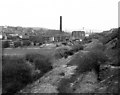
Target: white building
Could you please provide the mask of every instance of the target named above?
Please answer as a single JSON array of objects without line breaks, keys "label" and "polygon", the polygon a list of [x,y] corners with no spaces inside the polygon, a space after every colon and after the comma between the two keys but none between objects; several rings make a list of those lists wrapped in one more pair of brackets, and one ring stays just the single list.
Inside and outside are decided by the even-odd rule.
[{"label": "white building", "polygon": [[4,38],[3,37],[1,33],[0,35],[0,39]]},{"label": "white building", "polygon": [[88,37],[90,35],[87,33],[86,32],[85,37]]}]

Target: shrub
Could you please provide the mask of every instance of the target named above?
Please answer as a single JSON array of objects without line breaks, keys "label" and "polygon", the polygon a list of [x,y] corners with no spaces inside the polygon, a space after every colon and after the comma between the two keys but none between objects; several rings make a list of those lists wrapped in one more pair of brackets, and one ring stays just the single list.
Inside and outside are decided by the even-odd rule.
[{"label": "shrub", "polygon": [[40,55],[41,54],[35,53],[28,53],[28,55],[27,53],[25,57],[26,59],[26,60],[30,62],[34,62],[34,59]]},{"label": "shrub", "polygon": [[9,45],[9,41],[2,41],[2,48],[7,48],[11,45]]},{"label": "shrub", "polygon": [[56,59],[59,59],[65,57],[66,58],[67,57],[67,53],[69,50],[69,49],[62,47],[64,48],[60,48],[56,49],[55,54],[54,55]]},{"label": "shrub", "polygon": [[31,43],[29,40],[23,40],[23,46],[29,46]]},{"label": "shrub", "polygon": [[83,46],[80,44],[74,44],[72,47],[72,51],[75,52],[80,51],[78,50],[83,50]]},{"label": "shrub", "polygon": [[65,51],[66,56],[70,56],[74,54],[75,53],[71,50],[67,50],[69,51]]},{"label": "shrub", "polygon": [[99,78],[100,69],[100,65],[103,64],[105,64],[106,61],[108,61],[107,56],[101,51],[91,51],[86,53],[80,52],[74,56],[74,58],[67,64],[70,65],[77,65],[78,67],[76,69],[76,74],[80,75],[80,74],[88,72],[92,70],[94,70],[96,74],[98,77]]},{"label": "shrub", "polygon": [[22,58],[11,56],[13,57],[2,57],[5,59],[3,59],[2,74],[2,83],[3,93],[15,93],[21,89],[29,83],[32,82],[31,69],[28,64],[26,64],[24,59]]},{"label": "shrub", "polygon": [[71,78],[63,78],[60,82],[57,89],[59,91],[58,95],[60,95],[64,93],[72,93],[73,91],[72,87],[69,85],[74,82],[73,78],[71,81]]},{"label": "shrub", "polygon": [[43,43],[44,41],[43,37],[40,35],[36,36],[30,36],[29,40],[30,38],[30,42],[31,41],[35,43]]},{"label": "shrub", "polygon": [[45,73],[51,70],[52,69],[52,65],[49,59],[42,55],[39,55],[39,56],[35,58],[34,62],[36,69],[38,69],[43,73]]},{"label": "shrub", "polygon": [[91,43],[87,44],[87,46],[83,49],[88,51],[95,50],[102,50],[102,52],[105,48],[105,47],[99,40],[95,39],[93,39]]},{"label": "shrub", "polygon": [[15,47],[20,47],[21,46],[21,42],[19,41],[15,41],[14,44]]},{"label": "shrub", "polygon": [[67,42],[62,42],[63,45],[67,45]]},{"label": "shrub", "polygon": [[32,64],[36,67],[35,68],[40,70],[41,71],[43,72],[41,73],[46,73],[48,71],[52,69],[52,64],[49,59],[49,58],[43,55],[36,53],[28,53],[30,54],[26,54],[26,60],[32,63],[34,63]]},{"label": "shrub", "polygon": [[90,37],[85,37],[82,41],[83,44],[87,44],[91,42],[92,42],[92,38],[89,36]]}]

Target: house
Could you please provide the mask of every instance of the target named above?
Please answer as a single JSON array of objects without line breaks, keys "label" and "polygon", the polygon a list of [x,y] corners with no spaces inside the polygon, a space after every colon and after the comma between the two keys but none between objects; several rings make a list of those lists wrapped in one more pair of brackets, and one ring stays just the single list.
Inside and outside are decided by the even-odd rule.
[{"label": "house", "polygon": [[85,37],[89,37],[89,34],[87,33],[86,32]]},{"label": "house", "polygon": [[7,40],[7,35],[4,33],[0,34],[2,35],[2,39],[5,40]]},{"label": "house", "polygon": [[54,36],[54,41],[57,42],[65,41],[70,39],[70,35],[64,33],[62,34],[58,34]]},{"label": "house", "polygon": [[6,33],[7,39],[10,40],[15,40],[20,39],[18,34],[14,33]]},{"label": "house", "polygon": [[72,31],[72,39],[79,39],[80,40],[85,38],[85,31]]},{"label": "house", "polygon": [[55,37],[53,36],[49,38],[50,42],[54,42],[55,41]]},{"label": "house", "polygon": [[29,36],[25,35],[19,35],[19,37],[23,40],[29,40]]},{"label": "house", "polygon": [[0,40],[4,39],[3,38],[2,34],[0,34]]}]

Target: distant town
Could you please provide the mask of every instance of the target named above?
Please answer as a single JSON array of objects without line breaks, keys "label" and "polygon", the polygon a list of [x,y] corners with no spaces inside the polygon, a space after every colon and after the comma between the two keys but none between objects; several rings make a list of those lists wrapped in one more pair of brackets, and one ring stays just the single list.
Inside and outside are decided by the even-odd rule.
[{"label": "distant town", "polygon": [[[2,39],[4,41],[8,41],[9,43],[9,47],[18,47],[22,45],[26,45],[27,46],[31,45],[36,46],[40,45],[44,43],[59,42],[63,42],[75,40],[80,40],[80,41],[84,39],[85,37],[91,35],[87,33],[86,35],[85,31],[72,31],[71,33],[63,31],[57,30],[48,29],[42,28],[34,28],[20,27],[4,26],[0,26],[0,39]],[[17,43],[19,45],[14,45]]]}]

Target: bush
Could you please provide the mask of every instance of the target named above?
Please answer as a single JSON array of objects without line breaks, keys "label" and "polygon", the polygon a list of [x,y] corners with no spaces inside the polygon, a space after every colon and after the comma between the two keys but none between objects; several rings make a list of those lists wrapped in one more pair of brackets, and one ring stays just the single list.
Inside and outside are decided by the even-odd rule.
[{"label": "bush", "polygon": [[52,69],[52,65],[49,59],[44,56],[40,55],[39,56],[35,58],[34,62],[36,69],[38,69],[43,73],[45,73],[51,70]]},{"label": "bush", "polygon": [[67,50],[69,51],[65,51],[65,55],[68,56],[70,56],[74,54],[75,53],[71,50]]},{"label": "bush", "polygon": [[108,61],[107,56],[101,51],[91,51],[86,53],[80,52],[74,56],[74,58],[66,65],[77,65],[78,67],[76,69],[76,74],[80,75],[80,74],[88,72],[92,70],[94,70],[96,74],[98,77],[99,78],[100,69],[100,65],[103,64],[105,64],[106,61]]},{"label": "bush", "polygon": [[2,48],[7,48],[11,45],[9,45],[9,41],[2,41]]},{"label": "bush", "polygon": [[62,49],[61,47],[57,49],[56,50],[54,55],[56,59],[59,59],[65,57],[66,58],[68,56],[67,53],[69,50],[69,49],[63,47]]},{"label": "bush", "polygon": [[38,43],[42,43],[43,45],[44,40],[42,36],[40,35],[36,36],[30,36],[30,38],[29,38],[31,42]]},{"label": "bush", "polygon": [[69,66],[70,64],[70,66],[73,65],[77,65],[77,67],[74,74],[69,78],[63,78],[60,82],[58,86],[58,90],[60,94],[61,95],[63,93],[73,93],[74,91],[74,85],[72,88],[70,84],[72,83],[76,83],[75,82],[81,74],[84,74],[82,73],[86,74],[86,73],[91,71],[94,70],[99,81],[101,79],[99,75],[100,73],[100,66],[101,64],[105,64],[105,63],[107,60],[107,58],[105,54],[101,51],[97,51],[83,52],[80,51],[79,53],[75,54],[76,55],[72,57],[74,58],[69,62],[68,63],[67,65]]},{"label": "bush", "polygon": [[28,53],[27,55],[26,53],[25,59],[30,62],[34,62],[34,59],[40,55],[41,54],[35,53]]},{"label": "bush", "polygon": [[83,50],[83,46],[80,44],[76,44],[72,46],[72,51],[75,52],[80,51],[78,50]]},{"label": "bush", "polygon": [[36,67],[35,68],[40,70],[41,71],[43,72],[41,73],[46,73],[48,71],[52,69],[52,64],[49,59],[49,58],[46,57],[46,56],[36,53],[28,53],[30,54],[26,54],[26,60],[32,63],[34,63],[32,64]]},{"label": "bush", "polygon": [[15,41],[14,44],[15,47],[20,47],[21,46],[21,42],[19,41]]},{"label": "bush", "polygon": [[13,93],[11,94],[15,93],[24,87],[29,83],[32,82],[31,69],[29,65],[27,64],[26,63],[24,59],[22,58],[11,56],[13,57],[7,56],[9,57],[3,57],[3,61],[2,72],[2,86],[3,90],[2,88],[3,91],[1,92],[6,93]]},{"label": "bush", "polygon": [[63,78],[60,82],[57,89],[59,91],[58,95],[60,95],[66,93],[73,93],[73,90],[71,86],[69,85],[74,82],[73,78],[71,81],[71,78]]},{"label": "bush", "polygon": [[90,37],[85,37],[82,42],[84,44],[92,42],[92,38]]},{"label": "bush", "polygon": [[62,42],[63,45],[67,45],[67,42]]},{"label": "bush", "polygon": [[83,49],[88,51],[95,50],[102,50],[102,52],[105,48],[105,47],[99,40],[95,39],[93,39],[91,43],[87,44],[87,46]]},{"label": "bush", "polygon": [[23,40],[23,46],[30,46],[31,42],[28,40]]}]

